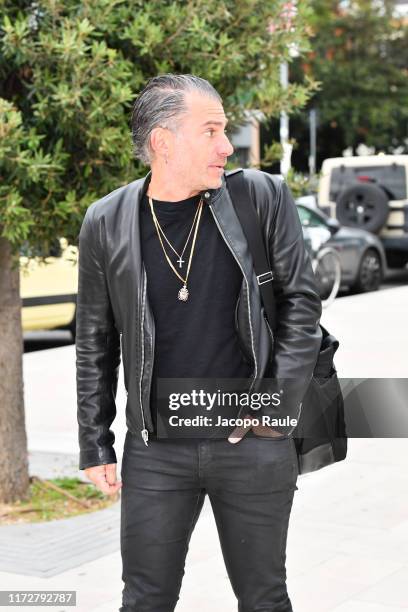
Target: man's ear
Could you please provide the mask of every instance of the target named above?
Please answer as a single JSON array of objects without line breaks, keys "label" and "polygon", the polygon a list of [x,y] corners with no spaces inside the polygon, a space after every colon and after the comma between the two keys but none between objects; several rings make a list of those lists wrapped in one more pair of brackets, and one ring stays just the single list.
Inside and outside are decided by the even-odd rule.
[{"label": "man's ear", "polygon": [[169,143],[170,132],[167,128],[157,127],[152,130],[150,137],[150,146],[152,151],[154,155],[163,158],[167,158],[169,154],[170,148],[170,141]]}]

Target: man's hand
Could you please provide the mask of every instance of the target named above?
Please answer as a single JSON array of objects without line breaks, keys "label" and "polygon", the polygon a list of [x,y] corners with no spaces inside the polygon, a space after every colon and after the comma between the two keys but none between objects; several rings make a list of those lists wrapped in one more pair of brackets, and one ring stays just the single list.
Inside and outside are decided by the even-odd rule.
[{"label": "man's hand", "polygon": [[85,473],[91,482],[103,493],[107,495],[113,495],[117,493],[122,486],[122,481],[117,481],[116,470],[117,463],[109,464],[96,466],[84,469]]},{"label": "man's hand", "polygon": [[[236,427],[232,432],[228,438],[228,442],[235,444],[239,442],[246,434],[250,429],[257,435],[265,437],[283,437],[284,435],[271,427],[266,425],[254,424],[245,427],[243,426]],[[253,421],[257,422],[257,419],[251,415],[247,415],[243,418]]]}]

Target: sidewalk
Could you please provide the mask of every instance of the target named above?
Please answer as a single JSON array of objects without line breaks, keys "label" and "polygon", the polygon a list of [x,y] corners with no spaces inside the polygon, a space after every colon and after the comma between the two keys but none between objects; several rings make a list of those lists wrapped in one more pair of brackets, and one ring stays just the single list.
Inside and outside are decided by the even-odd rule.
[{"label": "sidewalk", "polygon": [[[408,609],[408,475],[408,439],[351,439],[347,460],[315,473],[299,477],[288,537],[287,560],[288,589],[295,612],[395,612]],[[20,525],[0,528],[0,583],[3,589],[77,590],[77,608],[56,607],[60,612],[74,609],[80,612],[117,612],[120,605],[122,584],[119,545],[119,503],[112,508],[95,514],[42,525]],[[408,361],[405,355],[408,338],[406,315],[408,308],[408,288],[400,287],[371,294],[340,298],[325,312],[322,321],[341,342],[336,361],[340,376],[369,377],[408,377]],[[74,346],[24,355],[27,423],[31,472],[45,477],[59,473],[77,475],[75,408],[75,377]],[[178,612],[233,612],[237,606],[225,570],[210,506],[207,500],[191,541]],[[123,443],[125,396],[122,389],[118,395],[118,416],[114,426],[119,440],[116,446],[119,459]],[[379,324],[383,319],[386,312],[387,330]]]}]

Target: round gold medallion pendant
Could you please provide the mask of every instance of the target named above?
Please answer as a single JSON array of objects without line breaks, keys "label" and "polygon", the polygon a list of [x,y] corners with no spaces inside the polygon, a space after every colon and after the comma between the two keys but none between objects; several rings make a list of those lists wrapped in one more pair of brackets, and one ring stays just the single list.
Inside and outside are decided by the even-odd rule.
[{"label": "round gold medallion pendant", "polygon": [[188,299],[189,293],[187,288],[185,285],[179,290],[178,295],[178,299],[182,301],[187,301]]}]

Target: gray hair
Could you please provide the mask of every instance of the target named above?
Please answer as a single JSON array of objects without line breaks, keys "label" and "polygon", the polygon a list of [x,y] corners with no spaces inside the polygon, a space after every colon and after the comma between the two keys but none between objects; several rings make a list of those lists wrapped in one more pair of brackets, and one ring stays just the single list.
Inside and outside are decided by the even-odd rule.
[{"label": "gray hair", "polygon": [[222,98],[211,84],[206,79],[189,74],[178,75],[174,74],[165,74],[151,78],[136,99],[133,108],[131,119],[132,138],[135,156],[146,165],[150,164],[152,155],[150,144],[150,136],[153,129],[160,126],[173,130],[177,129],[178,121],[187,110],[185,99],[185,92],[197,91],[214,98],[222,103]]}]

